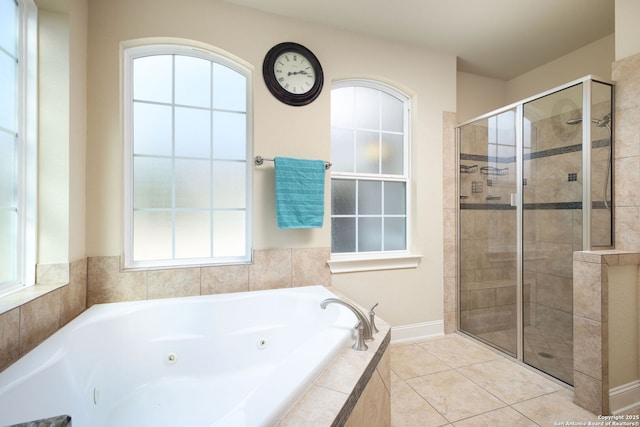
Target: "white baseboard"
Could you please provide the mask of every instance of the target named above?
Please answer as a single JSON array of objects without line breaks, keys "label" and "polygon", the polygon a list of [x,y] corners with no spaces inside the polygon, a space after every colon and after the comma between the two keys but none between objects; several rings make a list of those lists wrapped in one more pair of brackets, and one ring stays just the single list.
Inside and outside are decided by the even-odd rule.
[{"label": "white baseboard", "polygon": [[392,327],[391,332],[391,342],[395,343],[418,340],[437,336],[444,335],[444,321],[442,320],[411,324]]},{"label": "white baseboard", "polygon": [[610,389],[609,394],[610,401],[609,402],[610,410],[613,415],[617,415],[621,413],[626,413],[633,412],[635,410],[640,410],[640,379],[626,384]]}]

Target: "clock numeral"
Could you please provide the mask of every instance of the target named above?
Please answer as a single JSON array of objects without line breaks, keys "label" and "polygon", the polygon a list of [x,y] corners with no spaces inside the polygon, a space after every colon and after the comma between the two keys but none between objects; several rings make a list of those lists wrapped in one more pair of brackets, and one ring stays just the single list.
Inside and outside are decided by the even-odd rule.
[{"label": "clock numeral", "polygon": [[279,83],[280,82],[282,82],[286,79],[283,77],[282,77],[278,78]]}]

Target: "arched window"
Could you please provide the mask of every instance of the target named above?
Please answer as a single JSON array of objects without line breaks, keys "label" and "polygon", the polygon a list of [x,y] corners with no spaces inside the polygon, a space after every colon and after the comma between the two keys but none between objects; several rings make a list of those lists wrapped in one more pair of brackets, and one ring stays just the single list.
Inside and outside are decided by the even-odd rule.
[{"label": "arched window", "polygon": [[371,81],[352,80],[335,83],[331,92],[331,159],[333,165],[331,171],[332,197],[331,219],[332,229],[332,254],[377,254],[406,252],[408,248],[409,208],[409,117],[410,99],[399,91],[387,85]]},{"label": "arched window", "polygon": [[125,267],[144,267],[245,262],[251,260],[250,227],[250,169],[246,160],[250,156],[251,96],[251,76],[249,70],[224,56],[188,46],[166,45],[148,45],[125,49],[125,138],[126,158]]}]

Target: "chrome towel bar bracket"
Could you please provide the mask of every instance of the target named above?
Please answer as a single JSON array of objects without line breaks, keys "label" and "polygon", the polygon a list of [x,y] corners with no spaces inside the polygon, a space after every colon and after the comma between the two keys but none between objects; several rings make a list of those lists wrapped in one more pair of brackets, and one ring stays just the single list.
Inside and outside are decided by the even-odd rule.
[{"label": "chrome towel bar bracket", "polygon": [[[269,158],[263,157],[258,155],[254,157],[254,163],[259,166],[263,164],[265,160],[266,161],[274,161],[274,159],[273,158]],[[327,170],[331,168],[332,164],[331,162],[325,161],[325,169],[327,169]]]}]

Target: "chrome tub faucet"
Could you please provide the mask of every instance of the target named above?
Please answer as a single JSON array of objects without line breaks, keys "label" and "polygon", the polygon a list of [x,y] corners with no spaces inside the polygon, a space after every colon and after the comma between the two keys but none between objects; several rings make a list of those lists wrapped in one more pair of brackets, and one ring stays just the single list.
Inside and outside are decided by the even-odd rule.
[{"label": "chrome tub faucet", "polygon": [[351,304],[337,298],[327,298],[320,303],[321,308],[324,309],[331,303],[341,304],[351,310],[357,318],[358,322],[356,328],[358,334],[353,348],[357,350],[366,350],[368,346],[362,341],[373,341],[373,331],[369,319],[357,308]]}]

